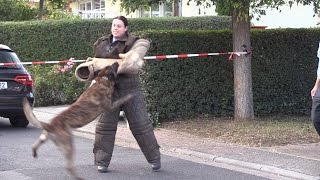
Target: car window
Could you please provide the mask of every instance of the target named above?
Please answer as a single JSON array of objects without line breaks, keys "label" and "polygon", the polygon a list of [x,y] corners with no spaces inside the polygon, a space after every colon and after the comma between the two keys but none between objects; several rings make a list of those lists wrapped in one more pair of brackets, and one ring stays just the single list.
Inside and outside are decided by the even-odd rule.
[{"label": "car window", "polygon": [[16,53],[9,51],[2,50],[1,52],[0,50],[0,63],[12,63],[14,64],[4,65],[6,66],[0,65],[0,68],[18,68],[19,65],[15,63],[19,63],[20,61],[17,55],[16,54]]}]

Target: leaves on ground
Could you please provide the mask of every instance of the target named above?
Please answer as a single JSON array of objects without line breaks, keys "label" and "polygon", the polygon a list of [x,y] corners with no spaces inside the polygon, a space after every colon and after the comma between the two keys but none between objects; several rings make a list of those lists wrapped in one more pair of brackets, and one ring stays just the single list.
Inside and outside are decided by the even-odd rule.
[{"label": "leaves on ground", "polygon": [[231,118],[205,118],[183,119],[179,119],[169,122],[164,122],[159,126],[162,128],[184,132],[198,136],[222,141],[228,143],[232,143],[249,146],[265,147],[276,146],[280,146],[290,144],[304,144],[320,142],[320,138],[316,132],[310,119],[310,117],[299,117],[279,116],[274,117],[262,118],[257,118],[254,120],[240,121],[234,120]]}]

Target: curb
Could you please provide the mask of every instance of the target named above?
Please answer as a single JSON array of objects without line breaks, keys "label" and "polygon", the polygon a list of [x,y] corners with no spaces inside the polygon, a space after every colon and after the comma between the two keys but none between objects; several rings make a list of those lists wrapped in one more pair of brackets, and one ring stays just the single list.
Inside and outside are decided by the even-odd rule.
[{"label": "curb", "polygon": [[204,153],[199,152],[186,149],[176,148],[174,151],[182,154],[192,156],[209,160],[220,163],[223,163],[237,166],[256,170],[275,174],[296,179],[307,180],[319,180],[320,176],[313,176],[300,173],[293,171],[283,169],[271,166],[254,163],[247,162],[228,158],[223,157]]},{"label": "curb", "polygon": [[[186,149],[180,148],[171,148],[167,147],[163,148],[162,146],[161,150],[164,151],[172,153],[176,153],[188,156],[199,158],[210,161],[220,163],[251,169],[260,171],[274,174],[279,175],[286,177],[295,179],[308,180],[319,180],[320,176],[315,176],[304,174],[297,172],[279,168],[271,166],[255,163],[253,163],[232,159],[223,157],[215,155],[204,153]],[[118,145],[124,147],[139,148],[137,145],[130,142],[125,142],[122,138],[121,141],[122,142],[116,141],[117,146]],[[91,131],[86,129],[80,129],[75,129],[75,131],[87,133],[93,135],[95,134]]]}]

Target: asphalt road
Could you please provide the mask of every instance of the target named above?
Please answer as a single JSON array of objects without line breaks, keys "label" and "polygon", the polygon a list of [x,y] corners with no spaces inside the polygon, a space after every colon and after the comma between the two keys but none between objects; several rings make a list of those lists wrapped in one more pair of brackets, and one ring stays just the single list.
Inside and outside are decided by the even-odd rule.
[{"label": "asphalt road", "polygon": [[[77,171],[82,178],[89,179],[95,179],[140,180],[193,180],[227,180],[231,179],[242,180],[252,180],[269,179],[263,177],[257,176],[252,173],[246,173],[228,169],[187,160],[167,155],[162,155],[162,169],[157,172],[152,172],[150,166],[146,161],[140,150],[124,147],[115,146],[113,157],[108,173],[102,174],[97,172],[96,168],[93,164],[93,155],[92,151],[93,143],[93,139],[75,136],[76,159],[75,163]],[[53,143],[50,141],[40,147],[38,153],[39,157],[35,160],[31,154],[31,146],[38,137],[41,131],[33,127],[23,128],[12,128],[8,122],[4,121],[0,119],[0,179],[3,180],[34,180],[43,180],[72,179],[65,170],[65,162],[63,157]]]}]

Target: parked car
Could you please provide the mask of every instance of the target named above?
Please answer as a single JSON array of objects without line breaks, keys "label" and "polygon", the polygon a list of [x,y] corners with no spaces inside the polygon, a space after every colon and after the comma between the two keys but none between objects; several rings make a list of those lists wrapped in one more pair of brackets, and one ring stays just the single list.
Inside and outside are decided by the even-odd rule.
[{"label": "parked car", "polygon": [[[0,116],[5,118],[9,118],[10,122],[13,127],[27,127],[29,123],[24,114],[22,106],[22,100],[26,97],[29,101],[33,108],[35,99],[33,93],[33,80],[31,76],[24,67],[24,66],[20,64],[19,65],[20,61],[16,53],[7,46],[0,43],[0,63],[8,63],[0,65]],[[13,64],[7,64],[11,62]]]}]

